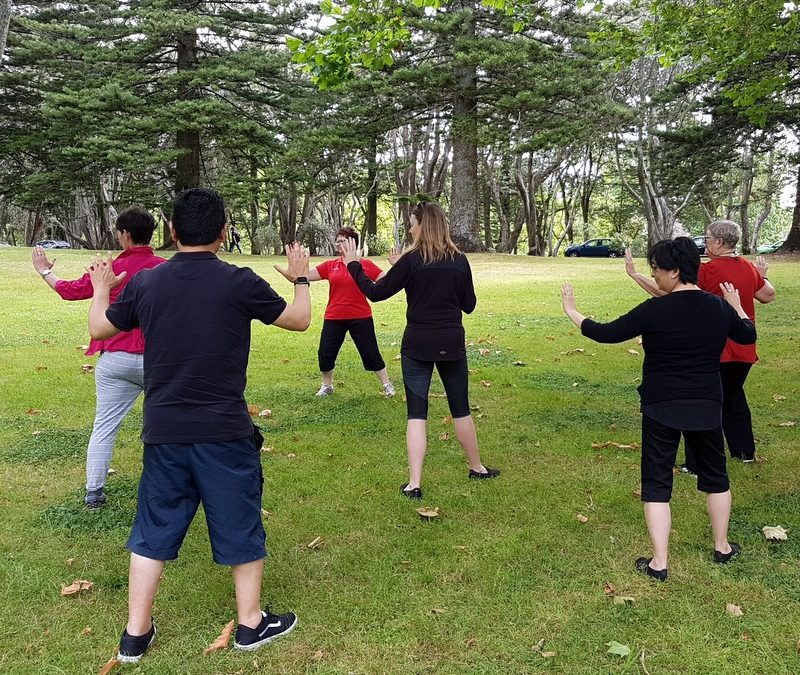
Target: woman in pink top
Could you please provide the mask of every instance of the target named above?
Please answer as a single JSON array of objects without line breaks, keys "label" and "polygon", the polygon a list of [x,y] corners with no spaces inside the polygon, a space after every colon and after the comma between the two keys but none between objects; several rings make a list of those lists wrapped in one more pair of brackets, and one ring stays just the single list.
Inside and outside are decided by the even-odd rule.
[{"label": "woman in pink top", "polygon": [[[123,421],[143,389],[143,357],[144,345],[142,332],[138,328],[103,341],[91,340],[86,355],[100,354],[95,371],[96,393],[96,414],[87,452],[85,505],[89,509],[100,508],[107,500],[104,488],[117,434]],[[152,215],[144,209],[132,207],[119,214],[116,223],[117,239],[123,250],[113,263],[114,274],[126,273],[125,279],[111,291],[110,299],[113,303],[130,278],[141,270],[152,268],[166,261],[155,255],[149,245],[155,226]],[[52,270],[55,261],[49,261],[42,247],[35,247],[32,253],[33,267],[62,299],[72,301],[92,298],[93,288],[88,273],[73,281],[60,280]]]}]

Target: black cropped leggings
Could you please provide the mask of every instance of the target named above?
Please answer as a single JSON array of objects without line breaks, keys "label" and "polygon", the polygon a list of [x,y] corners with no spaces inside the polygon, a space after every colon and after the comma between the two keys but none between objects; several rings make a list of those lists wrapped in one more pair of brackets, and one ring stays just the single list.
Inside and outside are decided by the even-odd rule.
[{"label": "black cropped leggings", "polygon": [[470,411],[468,393],[468,369],[466,356],[456,361],[422,361],[402,354],[401,363],[407,403],[407,419],[418,419],[427,420],[428,414],[428,397],[434,364],[437,369],[443,383],[450,411],[453,418],[469,417]]}]

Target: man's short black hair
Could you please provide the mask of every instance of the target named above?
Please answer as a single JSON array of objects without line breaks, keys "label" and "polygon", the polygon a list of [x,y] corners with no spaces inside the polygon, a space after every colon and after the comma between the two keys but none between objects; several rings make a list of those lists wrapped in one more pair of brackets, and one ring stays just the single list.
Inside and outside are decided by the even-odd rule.
[{"label": "man's short black hair", "polygon": [[172,224],[179,242],[186,246],[202,246],[210,244],[219,239],[226,221],[224,201],[218,193],[212,190],[204,188],[189,188],[178,194],[173,201],[172,218]]},{"label": "man's short black hair", "polygon": [[124,210],[118,216],[115,225],[116,229],[121,232],[126,231],[129,233],[134,244],[141,245],[149,245],[156,226],[154,219],[150,212],[143,208],[135,206]]},{"label": "man's short black hair", "polygon": [[698,249],[693,240],[687,237],[678,237],[673,240],[663,240],[656,243],[652,246],[648,254],[648,261],[652,269],[656,267],[663,270],[678,270],[680,282],[688,284],[696,284],[700,263],[700,257]]}]

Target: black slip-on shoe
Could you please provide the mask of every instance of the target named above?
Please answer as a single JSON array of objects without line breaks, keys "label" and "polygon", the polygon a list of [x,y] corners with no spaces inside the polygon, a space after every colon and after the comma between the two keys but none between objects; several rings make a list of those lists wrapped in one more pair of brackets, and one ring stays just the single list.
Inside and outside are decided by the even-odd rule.
[{"label": "black slip-on shoe", "polygon": [[139,661],[153,642],[156,635],[156,628],[154,623],[151,623],[151,627],[149,631],[143,635],[135,636],[128,634],[127,630],[124,630],[120,640],[119,649],[117,659],[124,663],[135,663]]},{"label": "black slip-on shoe", "polygon": [[486,467],[486,472],[478,472],[470,469],[468,475],[469,479],[476,480],[481,480],[494,478],[500,475],[500,470]]},{"label": "black slip-on shoe", "polygon": [[416,488],[408,490],[407,488],[409,484],[408,483],[401,485],[400,491],[403,495],[410,499],[415,500],[422,500],[423,494],[421,488]]},{"label": "black slip-on shoe", "polygon": [[731,551],[724,554],[716,550],[714,552],[714,562],[720,564],[725,564],[731,561],[732,559],[740,554],[742,549],[738,543],[733,542],[729,542],[731,547]]},{"label": "black slip-on shoe", "polygon": [[252,651],[257,650],[262,646],[290,633],[295,627],[298,621],[297,617],[293,612],[280,615],[271,614],[266,607],[262,612],[262,620],[256,629],[241,625],[237,626],[234,646],[237,650]]},{"label": "black slip-on shoe", "polygon": [[668,576],[668,569],[656,570],[652,569],[649,564],[653,558],[640,557],[635,562],[635,566],[638,571],[642,572],[655,579],[663,582],[667,580]]}]

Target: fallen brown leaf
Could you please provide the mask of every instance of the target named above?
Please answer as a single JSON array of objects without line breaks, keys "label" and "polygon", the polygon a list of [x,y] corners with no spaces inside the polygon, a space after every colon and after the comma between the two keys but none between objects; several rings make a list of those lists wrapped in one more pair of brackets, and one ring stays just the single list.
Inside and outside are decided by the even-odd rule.
[{"label": "fallen brown leaf", "polygon": [[421,518],[430,520],[439,517],[440,513],[438,512],[440,511],[439,507],[421,507],[415,510]]},{"label": "fallen brown leaf", "polygon": [[260,412],[260,407],[254,404],[249,404],[247,407],[248,411],[251,416],[257,416]]},{"label": "fallen brown leaf", "polygon": [[89,349],[89,345],[78,345],[77,348],[78,349],[85,351],[86,351]]},{"label": "fallen brown leaf", "polygon": [[324,657],[324,652],[321,650],[316,650],[312,656],[313,660],[319,661],[323,659]]},{"label": "fallen brown leaf", "polygon": [[634,349],[629,349],[628,348],[627,353],[633,356],[638,356],[640,355],[639,351],[638,351]]},{"label": "fallen brown leaf", "polygon": [[545,643],[545,638],[541,638],[536,644],[532,646],[532,650],[535,652],[541,652],[543,648]]},{"label": "fallen brown leaf", "polygon": [[487,388],[491,387],[492,385],[491,381],[481,380],[481,385]]},{"label": "fallen brown leaf", "polygon": [[447,441],[448,440],[450,436],[448,432],[443,432],[439,434],[439,440],[443,441]]},{"label": "fallen brown leaf", "polygon": [[552,651],[544,651],[540,653],[543,658],[551,658],[556,656],[556,653]]},{"label": "fallen brown leaf", "polygon": [[392,359],[395,360],[401,360],[402,356],[399,354]]},{"label": "fallen brown leaf", "polygon": [[262,418],[271,418],[272,416],[272,411],[269,409],[264,409],[259,412],[258,416]]},{"label": "fallen brown leaf", "polygon": [[782,401],[786,400],[786,396],[785,396],[778,394],[774,394],[773,396],[773,400],[776,402]]},{"label": "fallen brown leaf", "polygon": [[42,412],[41,410],[32,408],[29,408],[26,412],[27,415],[29,415],[33,416],[41,414]]},{"label": "fallen brown leaf", "polygon": [[75,560],[74,558],[68,558],[66,561],[66,565],[71,568]]},{"label": "fallen brown leaf", "polygon": [[545,338],[549,341],[553,341],[555,340],[555,336],[549,335]]},{"label": "fallen brown leaf", "polygon": [[584,523],[588,522],[589,518],[586,516],[579,513],[575,515],[577,516],[576,517],[579,522]]},{"label": "fallen brown leaf", "polygon": [[90,590],[94,586],[93,582],[86,580],[75,580],[73,583],[67,586],[62,585],[61,596],[69,596],[81,592]]},{"label": "fallen brown leaf", "polygon": [[513,364],[515,366],[525,366],[526,364],[522,361],[514,361]]},{"label": "fallen brown leaf", "polygon": [[235,625],[235,621],[233,619],[227,623],[213,643],[206,648],[203,653],[207,655],[211,653],[225,649],[228,647]]},{"label": "fallen brown leaf", "polygon": [[452,423],[452,417],[448,415],[448,416],[443,417],[442,422],[442,424],[448,425]]},{"label": "fallen brown leaf", "polygon": [[634,497],[640,498],[641,496],[641,489],[637,489],[632,492],[632,493]]},{"label": "fallen brown leaf", "polygon": [[[752,641],[753,637],[751,633],[747,632],[743,632],[740,636],[740,639],[744,641]],[[800,642],[799,645],[800,647]]]},{"label": "fallen brown leaf", "polygon": [[437,614],[442,614],[446,612],[446,610],[442,608],[432,608],[431,611],[433,613],[439,615]]},{"label": "fallen brown leaf", "polygon": [[90,635],[92,631],[91,627],[87,625],[81,630],[81,635],[86,636]]},{"label": "fallen brown leaf", "polygon": [[307,548],[312,550],[315,549],[320,548],[323,544],[324,543],[322,537],[319,537],[319,536],[307,544]]},{"label": "fallen brown leaf", "polygon": [[272,513],[267,510],[262,508],[261,511],[261,513],[262,517],[267,518],[271,517]]},{"label": "fallen brown leaf", "polygon": [[272,452],[274,448],[271,446],[263,446],[261,449],[262,452],[268,452],[266,453]]},{"label": "fallen brown leaf", "polygon": [[94,368],[95,367],[90,364],[83,364],[81,367],[82,373],[87,374],[93,372]]},{"label": "fallen brown leaf", "polygon": [[632,604],[636,601],[633,597],[627,596],[615,596],[613,599],[613,604],[622,605]]},{"label": "fallen brown leaf", "polygon": [[289,453],[285,456],[289,459],[292,459],[296,457],[296,454],[294,453]]},{"label": "fallen brown leaf", "polygon": [[609,596],[613,596],[615,593],[615,589],[613,585],[609,582],[604,582],[603,590],[605,595]]},{"label": "fallen brown leaf", "polygon": [[103,666],[98,675],[107,675],[114,669],[122,663],[114,657],[113,657]]},{"label": "fallen brown leaf", "polygon": [[581,354],[585,353],[585,349],[583,348],[574,348],[574,349],[563,352],[561,352],[562,355],[566,355]]},{"label": "fallen brown leaf", "polygon": [[462,551],[467,550],[468,547],[463,545],[455,545],[454,544],[453,549],[460,550]]},{"label": "fallen brown leaf", "polygon": [[467,639],[465,644],[467,648],[471,648],[475,646],[477,642],[477,641],[475,637],[471,637]]},{"label": "fallen brown leaf", "polygon": [[766,539],[776,541],[782,541],[788,539],[788,535],[785,529],[781,526],[765,526],[761,529]]},{"label": "fallen brown leaf", "polygon": [[480,350],[479,348],[479,353],[481,356],[485,356],[489,354],[490,352],[490,350],[486,348],[481,348]]},{"label": "fallen brown leaf", "polygon": [[780,423],[779,426],[784,427],[793,427],[795,426],[795,422],[793,421],[787,421]]},{"label": "fallen brown leaf", "polygon": [[43,366],[35,366],[35,371],[39,372],[47,370],[47,367]]},{"label": "fallen brown leaf", "polygon": [[726,603],[726,610],[729,615],[735,617],[742,617],[744,614],[742,610],[738,605],[731,603]]}]

